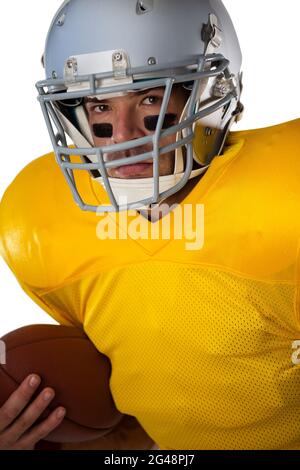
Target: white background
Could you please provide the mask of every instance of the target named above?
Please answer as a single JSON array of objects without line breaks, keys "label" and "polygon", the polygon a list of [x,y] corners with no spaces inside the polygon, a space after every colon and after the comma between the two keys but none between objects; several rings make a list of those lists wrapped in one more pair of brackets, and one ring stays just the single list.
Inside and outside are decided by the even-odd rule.
[{"label": "white background", "polygon": [[[30,0],[22,1],[15,2],[3,2],[1,9],[0,50],[1,121],[1,144],[0,197],[17,173],[32,160],[51,150],[50,141],[36,96],[35,82],[44,78],[40,61],[47,31],[53,16],[60,5],[60,0]],[[225,5],[231,15],[239,37],[243,54],[244,87],[243,100],[246,109],[243,121],[233,130],[268,126],[300,117],[300,74],[299,55],[300,41],[299,34],[300,0],[224,0]],[[2,259],[0,259],[0,336],[20,326],[35,323],[54,323],[54,321],[27,297]]]}]

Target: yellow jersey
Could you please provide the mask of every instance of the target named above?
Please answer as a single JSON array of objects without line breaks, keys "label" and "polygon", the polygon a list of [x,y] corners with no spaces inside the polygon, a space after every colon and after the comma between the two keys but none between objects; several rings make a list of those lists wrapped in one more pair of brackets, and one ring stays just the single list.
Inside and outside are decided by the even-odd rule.
[{"label": "yellow jersey", "polygon": [[[103,216],[79,210],[52,153],[35,160],[22,170],[6,191],[0,206],[0,251],[24,290],[59,323],[83,328],[96,347],[110,358],[112,364],[111,389],[116,405],[121,412],[135,416],[150,436],[163,448],[180,449],[283,449],[300,447],[300,269],[299,258],[300,222],[300,119],[272,127],[230,133],[223,155],[214,158],[208,171],[171,215],[175,216],[184,206],[203,206],[203,243],[189,250],[190,236],[164,238],[157,221],[157,237],[142,237],[152,223],[137,213],[131,215],[135,227],[139,227],[140,237],[133,237],[123,213],[106,215],[106,230],[116,229],[117,236],[102,237],[105,226]],[[91,204],[106,203],[107,198],[99,183],[92,180],[86,172],[80,171],[76,177],[81,192]]]}]

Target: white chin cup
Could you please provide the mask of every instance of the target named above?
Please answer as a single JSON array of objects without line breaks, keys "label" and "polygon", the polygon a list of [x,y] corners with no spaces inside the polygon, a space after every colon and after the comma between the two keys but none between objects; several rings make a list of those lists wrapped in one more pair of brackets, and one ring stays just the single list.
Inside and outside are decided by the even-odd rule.
[{"label": "white chin cup", "polygon": [[[131,204],[153,197],[154,191],[154,177],[149,178],[131,179],[112,178],[108,178],[114,196],[118,205]],[[176,174],[159,177],[159,191],[162,193],[174,187],[183,177],[184,173]],[[195,178],[206,171],[208,167],[203,168],[192,171],[189,179]],[[97,181],[105,188],[104,181],[102,177],[94,179]]]}]

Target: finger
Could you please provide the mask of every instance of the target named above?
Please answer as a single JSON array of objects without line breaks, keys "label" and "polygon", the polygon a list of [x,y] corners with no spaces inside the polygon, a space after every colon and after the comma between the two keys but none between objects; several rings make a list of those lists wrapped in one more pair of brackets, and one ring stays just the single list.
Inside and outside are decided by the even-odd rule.
[{"label": "finger", "polygon": [[66,412],[65,408],[61,407],[58,407],[41,423],[35,426],[22,436],[20,440],[16,444],[12,450],[16,449],[20,450],[33,449],[38,442],[46,438],[56,427],[60,425],[65,416]]},{"label": "finger", "polygon": [[55,393],[53,389],[49,388],[45,388],[39,395],[28,407],[18,418],[10,427],[5,434],[6,434],[11,442],[16,442],[36,421],[47,407],[51,401],[54,397]]},{"label": "finger", "polygon": [[25,407],[26,407],[32,396],[38,387],[41,381],[40,377],[34,374],[27,377],[16,390],[12,393],[8,399],[0,409],[0,432],[3,432],[18,416]]}]

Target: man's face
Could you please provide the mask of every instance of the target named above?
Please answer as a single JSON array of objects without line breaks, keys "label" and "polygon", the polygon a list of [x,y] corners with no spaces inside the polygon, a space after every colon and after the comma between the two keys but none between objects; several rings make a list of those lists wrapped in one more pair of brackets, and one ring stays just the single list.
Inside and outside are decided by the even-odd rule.
[{"label": "man's face", "polygon": [[[164,93],[164,88],[155,88],[153,89],[130,93],[125,96],[108,99],[86,98],[85,105],[95,146],[102,147],[107,145],[116,144],[144,137],[154,133],[163,99]],[[167,110],[163,130],[178,123],[187,100],[187,92],[180,86],[175,86],[172,92]],[[148,178],[153,177],[153,166],[151,158],[144,162],[108,169],[108,176],[118,178]],[[105,160],[110,161],[133,156],[152,151],[152,143],[131,149],[107,154]],[[159,165],[159,172],[160,176],[173,174],[174,168],[174,151],[160,156]],[[163,147],[174,143],[177,135],[173,134],[160,140],[159,146]]]}]

